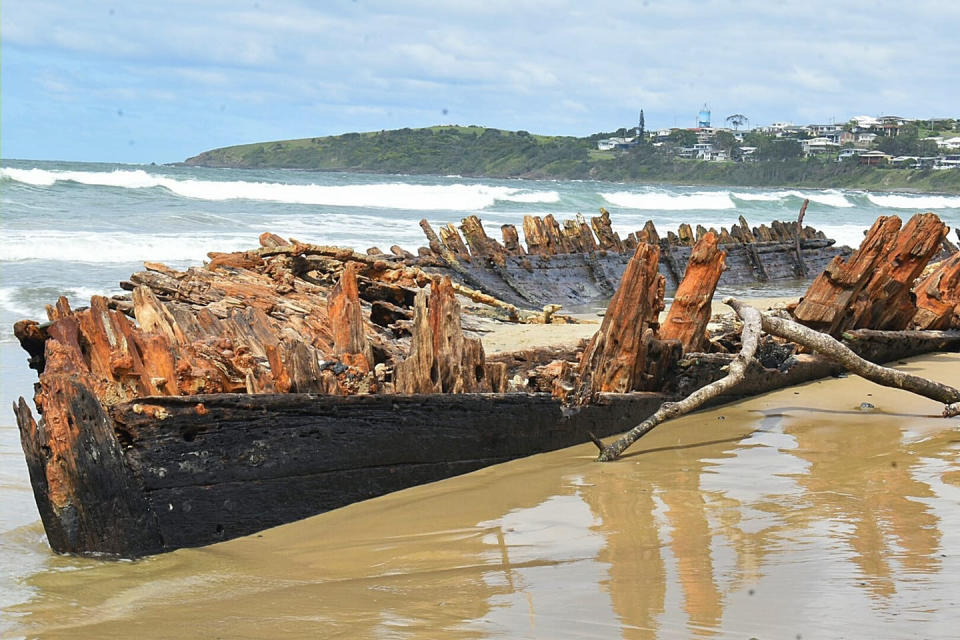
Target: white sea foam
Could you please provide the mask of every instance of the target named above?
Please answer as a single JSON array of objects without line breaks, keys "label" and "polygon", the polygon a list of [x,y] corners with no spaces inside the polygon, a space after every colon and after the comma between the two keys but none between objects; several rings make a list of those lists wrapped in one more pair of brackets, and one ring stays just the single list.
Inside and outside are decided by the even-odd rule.
[{"label": "white sea foam", "polygon": [[21,300],[18,299],[19,287],[0,287],[0,311],[7,312],[19,317],[28,318],[37,317],[36,309],[32,308]]},{"label": "white sea foam", "polygon": [[268,182],[218,181],[173,178],[140,170],[116,170],[111,172],[55,171],[39,169],[0,168],[0,177],[36,186],[51,186],[58,182],[67,181],[89,185],[136,189],[160,187],[180,196],[197,199],[218,201],[236,199],[243,199],[296,204],[363,207],[380,207],[396,209],[469,211],[487,208],[499,201],[527,203],[556,203],[560,198],[558,192],[476,184],[423,185],[397,182],[387,183],[326,186],[313,184],[295,184]]},{"label": "white sea foam", "polygon": [[868,194],[867,197],[869,201],[878,206],[891,208],[920,210],[954,208],[960,208],[960,196],[917,195],[919,196],[894,194],[884,195]]},{"label": "white sea foam", "polygon": [[208,251],[215,250],[224,252],[253,248],[259,245],[256,235],[228,235],[138,234],[122,232],[74,232],[45,230],[41,231],[7,231],[0,239],[0,262],[10,262],[30,260],[41,260],[86,263],[139,263],[143,261],[189,261],[198,263],[205,258]]},{"label": "white sea foam", "polygon": [[741,192],[732,192],[730,195],[737,199],[744,201],[752,201],[775,202],[782,201],[790,197],[801,199],[808,199],[812,202],[838,208],[847,208],[855,206],[842,192],[835,190],[804,192],[797,190],[779,190],[768,192],[753,193]]},{"label": "white sea foam", "polygon": [[633,209],[669,211],[667,210],[716,210],[731,209],[735,207],[727,192],[723,191],[713,192],[700,192],[685,194],[672,194],[661,191],[639,192],[620,191],[600,194],[608,203],[616,206]]},{"label": "white sea foam", "polygon": [[757,201],[772,202],[779,201],[785,198],[787,194],[783,192],[748,193],[732,192],[731,196],[737,199],[745,201]]},{"label": "white sea foam", "polygon": [[836,240],[836,245],[841,246],[845,245],[857,249],[864,239],[864,233],[868,227],[854,224],[840,224],[836,225],[824,224],[816,225],[817,230],[821,231],[829,238]]},{"label": "white sea foam", "polygon": [[844,194],[836,190],[827,190],[825,191],[808,192],[792,191],[788,191],[787,193],[799,199],[808,199],[812,202],[838,208],[849,208],[855,205],[848,200]]}]

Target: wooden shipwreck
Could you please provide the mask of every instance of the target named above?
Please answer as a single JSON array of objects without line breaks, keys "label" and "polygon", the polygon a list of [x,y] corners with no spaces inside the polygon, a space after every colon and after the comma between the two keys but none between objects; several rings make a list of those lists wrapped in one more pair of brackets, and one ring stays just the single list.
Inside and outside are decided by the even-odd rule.
[{"label": "wooden shipwreck", "polygon": [[419,259],[432,267],[432,271],[446,275],[517,306],[524,307],[556,303],[568,306],[609,299],[615,291],[632,256],[640,244],[651,244],[659,249],[658,268],[664,279],[666,290],[673,291],[678,287],[695,245],[709,233],[715,236],[726,257],[719,285],[740,287],[754,283],[796,280],[821,271],[836,256],[847,256],[853,251],[848,247],[838,246],[822,232],[798,222],[775,222],[752,228],[743,216],[728,230],[682,224],[662,237],[651,221],[622,239],[613,229],[610,214],[602,208],[600,215],[587,220],[582,216],[559,222],[552,216],[525,216],[522,224],[526,247],[519,242],[519,234],[515,226],[507,224],[501,226],[503,244],[487,235],[477,216],[464,218],[459,230],[451,223],[441,227],[439,236],[425,219],[420,222],[430,246],[419,251]]},{"label": "wooden shipwreck", "polygon": [[[39,377],[34,398],[39,421],[22,398],[14,407],[36,499],[51,548],[63,552],[133,557],[229,539],[399,489],[626,430],[668,401],[721,377],[737,348],[737,330],[708,332],[712,295],[737,255],[763,256],[756,233],[687,229],[665,245],[651,226],[620,241],[603,214],[590,231],[585,222],[530,218],[523,224],[528,247],[521,250],[515,228],[505,228],[503,246],[487,238],[475,217],[464,220],[465,242],[450,228],[438,239],[425,224],[432,245],[417,258],[395,247],[391,255],[311,245],[263,234],[259,250],[211,255],[209,264],[180,271],[152,263],[121,285],[131,293],[110,299],[94,295],[88,307],[73,309],[63,297],[48,309],[49,322],[20,321],[14,330]],[[803,323],[842,338],[862,356],[877,362],[921,352],[946,349],[960,342],[960,253],[922,274],[942,245],[948,228],[933,214],[922,214],[901,228],[897,217],[880,218],[848,260],[834,255],[792,313]],[[511,321],[551,321],[551,313],[531,314],[478,289],[493,274],[510,283],[510,264],[548,280],[552,260],[578,260],[611,286],[613,297],[596,335],[579,349],[536,349],[490,356],[462,326],[461,297],[488,304]],[[838,364],[767,337],[745,381],[722,400],[754,394],[837,372]],[[663,273],[666,252],[677,281],[674,305],[660,323],[669,276]],[[541,302],[571,283],[536,294],[514,283],[515,302]],[[624,265],[616,278],[603,266],[607,257]],[[601,287],[594,277],[576,295]],[[775,261],[761,261],[769,277]]]}]

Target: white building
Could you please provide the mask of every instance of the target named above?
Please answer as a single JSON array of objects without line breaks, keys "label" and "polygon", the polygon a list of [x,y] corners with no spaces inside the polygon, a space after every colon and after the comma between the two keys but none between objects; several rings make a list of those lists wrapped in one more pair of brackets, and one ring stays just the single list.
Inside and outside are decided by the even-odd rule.
[{"label": "white building", "polygon": [[597,144],[598,150],[604,151],[633,146],[635,138],[617,137],[612,137],[607,139],[599,140]]}]

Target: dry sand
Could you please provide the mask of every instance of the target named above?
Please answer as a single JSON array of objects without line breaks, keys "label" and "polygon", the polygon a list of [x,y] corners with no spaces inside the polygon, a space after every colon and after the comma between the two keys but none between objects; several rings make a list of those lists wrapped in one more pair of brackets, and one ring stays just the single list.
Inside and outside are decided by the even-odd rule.
[{"label": "dry sand", "polygon": [[[596,314],[573,314],[584,324],[553,324],[549,325],[517,324],[489,321],[480,323],[480,327],[485,331],[481,336],[485,351],[491,353],[524,349],[538,346],[571,347],[575,346],[579,340],[591,337],[597,330],[602,319],[601,315]],[[741,300],[762,309],[782,307],[796,298],[770,297],[763,298],[741,298]],[[718,300],[713,301],[713,315],[732,313],[731,309]],[[665,319],[669,306],[661,314],[661,322]]]}]

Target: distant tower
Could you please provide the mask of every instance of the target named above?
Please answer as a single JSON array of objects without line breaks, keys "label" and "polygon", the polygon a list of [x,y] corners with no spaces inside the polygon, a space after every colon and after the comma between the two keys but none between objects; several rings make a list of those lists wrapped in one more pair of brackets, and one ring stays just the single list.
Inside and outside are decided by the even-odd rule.
[{"label": "distant tower", "polygon": [[697,126],[700,128],[710,128],[710,116],[711,114],[708,106],[705,102],[703,106],[699,112],[697,122]]}]

